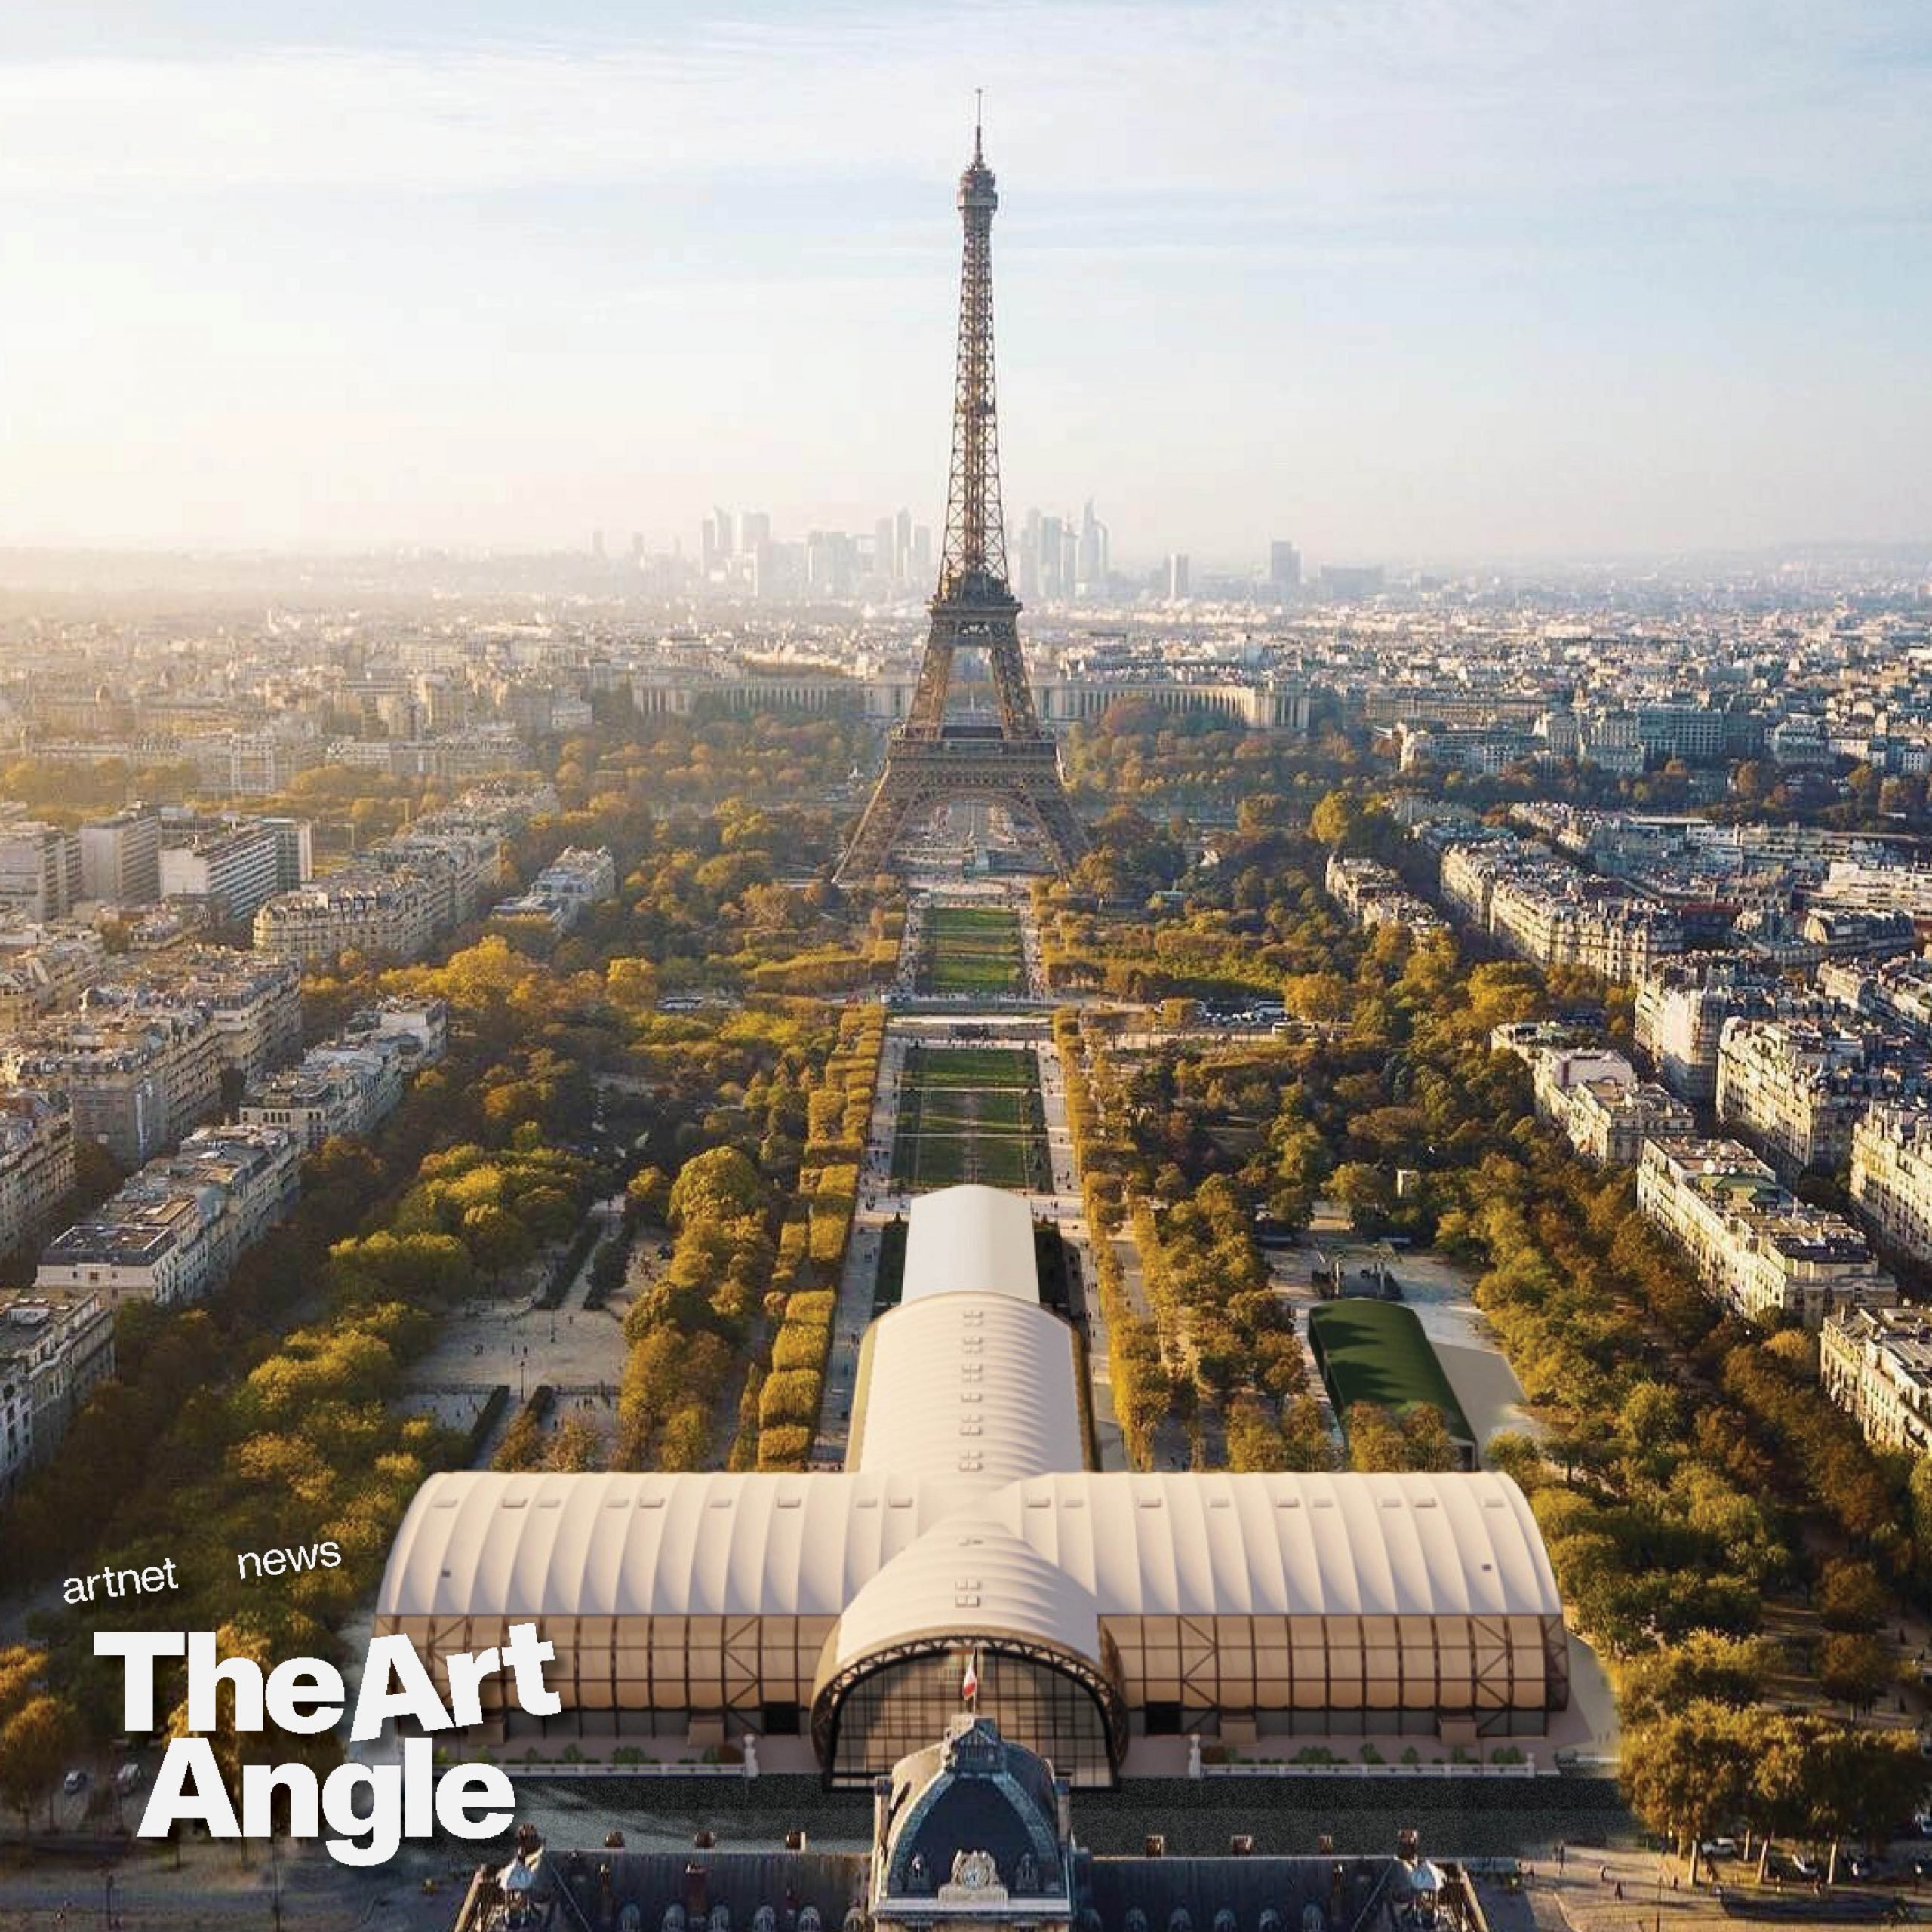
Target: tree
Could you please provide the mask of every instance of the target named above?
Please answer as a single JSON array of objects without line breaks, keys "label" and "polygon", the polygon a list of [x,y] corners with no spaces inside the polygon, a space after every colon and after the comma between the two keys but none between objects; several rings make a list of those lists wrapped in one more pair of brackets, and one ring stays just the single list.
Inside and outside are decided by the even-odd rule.
[{"label": "tree", "polygon": [[1372,1402],[1357,1402],[1349,1408],[1345,1423],[1350,1470],[1358,1472],[1398,1472],[1409,1467],[1409,1449],[1401,1428],[1387,1409]]},{"label": "tree", "polygon": [[469,1208],[463,1217],[463,1238],[479,1267],[496,1276],[528,1260],[534,1250],[531,1234],[518,1217],[501,1205],[487,1204]]},{"label": "tree", "polygon": [[52,1794],[65,1761],[81,1737],[78,1714],[66,1699],[43,1691],[27,1697],[0,1727],[0,1793],[8,1807],[20,1814],[23,1829],[30,1829],[30,1810],[34,1801],[45,1792],[48,1797],[50,1828],[52,1823]]},{"label": "tree", "polygon": [[1866,1633],[1832,1631],[1821,1637],[1816,1648],[1815,1664],[1820,1684],[1829,1696],[1857,1710],[1866,1709],[1897,1681],[1897,1670],[1889,1650],[1880,1638]]},{"label": "tree", "polygon": [[1757,1637],[1734,1638],[1706,1630],[1693,1632],[1678,1643],[1629,1658],[1618,1674],[1619,1717],[1626,1727],[1644,1726],[1699,1699],[1740,1707],[1760,1699],[1779,1661],[1779,1646],[1770,1639]]},{"label": "tree", "polygon": [[1432,1403],[1419,1402],[1411,1404],[1402,1414],[1398,1422],[1405,1453],[1404,1466],[1411,1470],[1444,1472],[1463,1467],[1461,1452],[1449,1433],[1442,1411]]},{"label": "tree", "polygon": [[670,1191],[668,1205],[672,1226],[681,1228],[693,1221],[737,1220],[764,1212],[768,1192],[756,1168],[746,1154],[734,1147],[717,1147],[700,1154],[685,1162]]},{"label": "tree", "polygon": [[1892,1598],[1870,1564],[1848,1558],[1834,1558],[1824,1563],[1816,1592],[1814,1605],[1827,1630],[1845,1632],[1869,1632],[1878,1630],[1887,1621],[1894,1605]]},{"label": "tree", "polygon": [[1632,1810],[1649,1829],[1674,1837],[1681,1854],[1688,1847],[1691,1857],[1690,1881],[1696,1884],[1697,1847],[1718,1826],[1730,1824],[1745,1807],[1758,1752],[1759,1728],[1750,1714],[1714,1700],[1700,1698],[1624,1735],[1620,1778]]},{"label": "tree", "polygon": [[1335,790],[1328,792],[1313,807],[1309,820],[1310,835],[1326,846],[1354,850],[1361,826],[1361,808],[1358,801],[1346,792]]},{"label": "tree", "polygon": [[660,980],[657,968],[649,961],[634,955],[612,960],[605,971],[606,993],[614,1005],[632,1014],[651,1011],[659,995]]},{"label": "tree", "polygon": [[1361,1162],[1349,1162],[1336,1169],[1329,1183],[1332,1194],[1349,1211],[1352,1226],[1358,1232],[1371,1235],[1383,1232],[1395,1204],[1392,1179],[1386,1170]]}]

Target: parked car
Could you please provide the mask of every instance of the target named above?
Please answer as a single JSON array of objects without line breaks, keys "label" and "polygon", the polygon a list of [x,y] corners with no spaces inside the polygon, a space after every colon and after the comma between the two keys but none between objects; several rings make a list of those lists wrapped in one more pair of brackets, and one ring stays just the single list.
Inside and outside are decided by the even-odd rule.
[{"label": "parked car", "polygon": [[137,1761],[129,1761],[122,1765],[116,1774],[115,1783],[117,1790],[123,1793],[132,1791],[140,1784],[143,1775],[142,1767]]},{"label": "parked car", "polygon": [[76,1794],[85,1789],[88,1782],[88,1774],[85,1770],[75,1768],[69,1770],[63,1779],[63,1789],[69,1795]]},{"label": "parked car", "polygon": [[1706,1860],[1734,1859],[1738,1855],[1738,1842],[1732,1837],[1723,1836],[1703,1841],[1698,1849]]}]

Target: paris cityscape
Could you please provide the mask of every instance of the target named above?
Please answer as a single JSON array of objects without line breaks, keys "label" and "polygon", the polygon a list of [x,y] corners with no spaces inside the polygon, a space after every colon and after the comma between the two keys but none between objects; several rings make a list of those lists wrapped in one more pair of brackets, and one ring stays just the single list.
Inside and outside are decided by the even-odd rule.
[{"label": "paris cityscape", "polygon": [[[988,13],[1011,48],[983,75],[959,14],[614,23],[592,5],[472,41],[417,7],[316,30],[142,0],[111,51],[30,14],[0,30],[22,260],[69,264],[74,313],[5,325],[29,367],[0,500],[0,1924],[583,1932],[1699,1932],[1727,1920],[1896,1924],[1932,1912],[1932,515],[1921,461],[1924,344],[1895,333],[1920,268],[1845,242],[1918,222],[1880,180],[1924,159],[1923,25],[1883,5],[1755,15],[1394,7],[1386,20],[1214,8],[1222,66],[1175,11],[1080,6]],[[475,306],[448,337],[360,294],[416,249]],[[1793,386],[1778,289],[1804,269],[1844,367]],[[610,242],[671,182],[646,285],[605,285]],[[1473,131],[1444,89],[1492,71],[1527,124]],[[1019,55],[1095,57],[1060,114],[1026,96]],[[1441,297],[1410,334],[1369,311],[1388,276]],[[194,298],[135,217],[172,195]],[[777,251],[799,220],[843,229],[802,267]],[[288,267],[315,271],[313,329],[290,332]],[[1660,167],[1709,159],[1706,198],[1666,193]],[[1449,372],[1500,300],[1515,333]],[[1597,279],[1626,242],[1653,299]],[[180,138],[128,162],[170,101]],[[856,61],[798,97],[812,51]],[[1206,214],[1238,179],[1241,235]]]}]

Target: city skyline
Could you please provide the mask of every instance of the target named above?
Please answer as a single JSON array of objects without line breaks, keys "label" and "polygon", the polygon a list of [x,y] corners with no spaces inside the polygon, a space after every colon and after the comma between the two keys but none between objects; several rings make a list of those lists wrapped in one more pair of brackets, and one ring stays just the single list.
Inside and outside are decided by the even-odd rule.
[{"label": "city skyline", "polygon": [[1001,355],[1011,501],[1073,508],[1106,478],[1116,557],[1260,558],[1284,534],[1312,558],[1589,554],[1916,539],[1932,527],[1932,491],[1915,457],[1932,425],[1921,232],[1932,39],[1904,7],[1593,10],[1561,5],[1285,14],[1078,5],[899,16],[849,6],[802,21],[783,6],[637,23],[586,0],[543,15],[497,5],[452,33],[424,7],[340,8],[322,29],[288,11],[131,0],[91,39],[54,8],[17,9],[0,28],[0,173],[16,211],[0,257],[39,297],[0,318],[13,386],[0,469],[0,544],[577,548],[592,528],[691,542],[704,501],[757,503],[785,528],[866,529],[887,505],[936,519],[945,462],[942,368],[952,330],[951,183],[969,143],[973,86],[987,89],[987,151],[1002,191]]}]

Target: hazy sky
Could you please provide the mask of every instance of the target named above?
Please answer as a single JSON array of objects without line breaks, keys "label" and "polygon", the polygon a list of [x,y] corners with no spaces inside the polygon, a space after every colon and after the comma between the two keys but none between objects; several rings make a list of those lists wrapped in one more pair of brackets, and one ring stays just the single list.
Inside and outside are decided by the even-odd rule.
[{"label": "hazy sky", "polygon": [[613,0],[6,0],[0,22],[0,543],[586,543],[592,527],[690,546],[709,503],[768,508],[781,533],[942,508],[958,237],[952,186],[968,150],[972,88],[986,88],[1007,508],[1071,508],[1092,494],[1121,555],[1257,559],[1272,534],[1327,559],[1654,549],[1932,534],[1932,17],[1921,0],[1318,0],[1300,6],[979,0],[961,6]]}]

